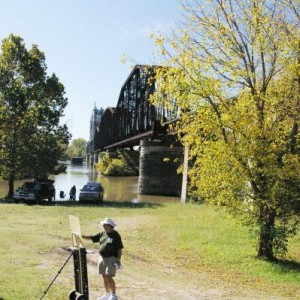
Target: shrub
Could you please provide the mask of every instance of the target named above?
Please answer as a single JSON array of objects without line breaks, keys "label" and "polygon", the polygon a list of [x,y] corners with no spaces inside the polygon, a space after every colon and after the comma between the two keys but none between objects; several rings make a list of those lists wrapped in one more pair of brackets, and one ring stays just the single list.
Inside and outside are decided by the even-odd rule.
[{"label": "shrub", "polygon": [[125,149],[121,150],[117,150],[117,158],[112,157],[112,155],[107,152],[103,153],[101,160],[97,163],[96,167],[99,172],[103,175],[110,176],[138,176],[138,152]]}]

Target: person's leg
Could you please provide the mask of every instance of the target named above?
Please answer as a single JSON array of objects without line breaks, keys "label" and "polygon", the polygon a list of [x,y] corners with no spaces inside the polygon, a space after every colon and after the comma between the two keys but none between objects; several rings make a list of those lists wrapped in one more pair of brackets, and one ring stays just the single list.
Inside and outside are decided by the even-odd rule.
[{"label": "person's leg", "polygon": [[112,276],[107,276],[107,279],[109,283],[111,294],[116,294],[116,287],[115,282]]},{"label": "person's leg", "polygon": [[105,273],[105,267],[104,262],[100,257],[98,267],[99,273],[102,277],[103,278],[103,282],[105,290],[105,294],[100,297],[99,299],[107,300],[109,299],[111,295],[110,290],[110,286],[108,278],[107,280],[107,275]]},{"label": "person's leg", "polygon": [[103,258],[99,265],[99,272],[103,277],[104,285],[106,293],[106,295],[110,294],[110,299],[116,300],[118,298],[116,294],[116,285],[113,277],[115,276],[116,272],[115,262],[116,258],[114,257],[109,257],[107,258]]},{"label": "person's leg", "polygon": [[109,278],[110,277],[106,275],[102,275],[104,284],[104,286],[106,293],[111,293],[111,284]]}]

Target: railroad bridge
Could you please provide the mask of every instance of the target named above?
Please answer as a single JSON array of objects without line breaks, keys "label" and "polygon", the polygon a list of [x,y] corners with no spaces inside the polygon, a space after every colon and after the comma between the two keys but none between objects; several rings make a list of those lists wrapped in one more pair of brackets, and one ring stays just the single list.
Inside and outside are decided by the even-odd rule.
[{"label": "railroad bridge", "polygon": [[156,89],[155,74],[158,67],[154,66],[136,65],[131,72],[121,89],[116,107],[109,107],[105,109],[94,109],[94,114],[91,121],[91,139],[87,147],[87,162],[92,165],[98,162],[102,152],[107,151],[114,151],[118,148],[132,148],[139,145],[140,156],[139,175],[139,193],[144,194],[173,195],[180,195],[182,176],[177,174],[176,170],[179,164],[176,160],[183,158],[183,153],[182,146],[177,143],[174,135],[169,130],[169,124],[176,120],[176,111],[171,111],[162,106],[155,106],[150,101],[150,97]]}]

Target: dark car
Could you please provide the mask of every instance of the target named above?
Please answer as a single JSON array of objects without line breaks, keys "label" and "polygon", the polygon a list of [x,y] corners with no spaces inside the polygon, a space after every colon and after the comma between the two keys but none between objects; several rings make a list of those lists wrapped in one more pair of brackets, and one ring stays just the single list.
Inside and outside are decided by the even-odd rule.
[{"label": "dark car", "polygon": [[79,200],[80,202],[93,203],[101,203],[103,202],[103,198],[104,190],[101,184],[97,182],[88,182],[87,184],[83,186],[83,187],[80,191],[79,196]]},{"label": "dark car", "polygon": [[36,180],[32,182],[25,182],[22,186],[17,189],[13,195],[14,202],[18,202],[22,201],[28,203],[38,203],[38,201],[47,199],[49,203],[50,202],[55,201],[55,189],[53,184],[55,180],[46,179],[42,180]]}]

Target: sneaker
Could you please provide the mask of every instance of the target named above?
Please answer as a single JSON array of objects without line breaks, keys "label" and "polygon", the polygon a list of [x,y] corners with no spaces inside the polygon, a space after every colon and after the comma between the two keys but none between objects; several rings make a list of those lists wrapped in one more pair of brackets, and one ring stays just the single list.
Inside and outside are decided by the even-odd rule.
[{"label": "sneaker", "polygon": [[118,296],[115,294],[111,294],[110,298],[107,300],[118,300]]},{"label": "sneaker", "polygon": [[109,300],[111,296],[111,294],[109,293],[107,293],[105,294],[98,299],[99,300]]}]

